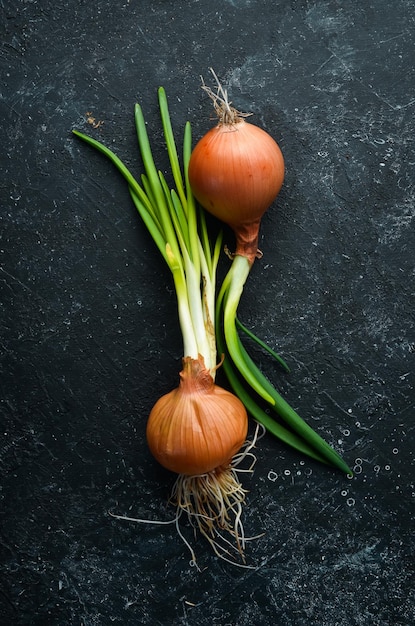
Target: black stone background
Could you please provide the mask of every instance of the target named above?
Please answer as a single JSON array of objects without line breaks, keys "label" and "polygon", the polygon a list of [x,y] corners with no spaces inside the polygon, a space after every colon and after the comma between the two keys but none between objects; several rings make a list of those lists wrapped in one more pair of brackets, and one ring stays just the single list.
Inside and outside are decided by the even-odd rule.
[{"label": "black stone background", "polygon": [[[414,2],[410,0],[376,1],[226,0],[70,0],[66,2],[1,0],[1,14],[1,324],[1,559],[0,624],[89,626],[119,624],[338,626],[408,625],[414,624],[414,482],[413,467],[415,334],[414,329]],[[172,513],[166,503],[173,478],[152,460],[144,439],[145,420],[154,401],[176,385],[182,353],[171,278],[133,208],[124,182],[104,158],[71,136],[71,128],[83,129],[113,148],[138,175],[141,170],[134,133],[133,105],[142,103],[158,165],[166,166],[157,102],[157,86],[165,86],[178,139],[188,118],[197,139],[211,126],[211,107],[199,85],[211,64],[226,84],[234,103],[277,138],[286,158],[286,181],[279,198],[264,219],[261,235],[262,260],[255,263],[240,309],[240,318],[288,359],[293,371],[287,376],[258,348],[252,353],[286,398],[356,469],[352,480],[295,454],[268,435],[260,443],[255,473],[244,480],[249,491],[244,519],[247,535],[265,534],[248,546],[248,561],[255,569],[242,570],[215,559],[205,542],[184,531],[196,549],[200,571],[189,565],[189,553],[172,526],[145,526],[111,519],[108,510],[151,519],[171,519]],[[87,117],[103,123],[94,130]]]}]

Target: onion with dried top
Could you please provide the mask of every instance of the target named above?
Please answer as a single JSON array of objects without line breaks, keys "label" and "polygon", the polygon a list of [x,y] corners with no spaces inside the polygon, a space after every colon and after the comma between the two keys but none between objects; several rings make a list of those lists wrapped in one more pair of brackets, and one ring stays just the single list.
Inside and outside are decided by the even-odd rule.
[{"label": "onion with dried top", "polygon": [[230,114],[224,105],[218,124],[204,135],[195,146],[189,162],[189,180],[195,197],[206,210],[231,227],[236,237],[236,253],[256,257],[258,243],[258,234],[261,218],[279,193],[284,179],[284,161],[282,153],[278,145],[270,135],[259,127],[245,121],[235,109],[230,108]]}]

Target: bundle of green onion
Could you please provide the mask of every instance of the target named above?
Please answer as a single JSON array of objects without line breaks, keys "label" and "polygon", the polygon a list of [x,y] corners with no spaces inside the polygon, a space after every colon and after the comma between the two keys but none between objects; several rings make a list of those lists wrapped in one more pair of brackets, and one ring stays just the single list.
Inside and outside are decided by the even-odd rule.
[{"label": "bundle of green onion", "polygon": [[[183,512],[209,541],[218,557],[235,562],[227,540],[222,537],[222,531],[229,532],[235,540],[234,548],[244,561],[245,538],[241,518],[241,509],[246,493],[237,477],[238,467],[245,458],[256,461],[252,451],[253,443],[246,442],[248,427],[248,413],[271,434],[301,453],[351,475],[351,470],[335,450],[310,427],[282,397],[253,361],[243,344],[241,334],[247,335],[265,349],[288,371],[285,361],[244,326],[238,319],[237,310],[257,249],[258,217],[249,225],[244,217],[240,225],[227,212],[235,199],[231,192],[222,208],[221,196],[210,198],[204,187],[203,167],[195,166],[197,151],[192,149],[191,127],[189,122],[185,125],[182,166],[179,159],[164,89],[160,87],[158,94],[161,117],[174,188],[170,189],[165,176],[156,168],[141,107],[135,106],[135,123],[144,172],[138,181],[115,154],[100,142],[78,131],[74,134],[110,159],[127,182],[133,202],[172,274],[177,298],[179,324],[183,339],[183,366],[178,387],[158,400],[151,411],[146,430],[148,445],[155,458],[164,466],[178,475],[171,497],[177,506],[176,527],[184,540],[177,522]],[[200,194],[209,211],[220,217],[223,208],[225,221],[236,233],[237,248],[220,290],[216,290],[216,276],[222,241],[222,232],[211,243],[204,210],[195,200]],[[239,118],[233,120],[226,93],[222,90],[218,111],[225,107],[225,122],[219,122],[218,133],[230,136],[232,141],[244,141],[244,131],[263,142],[262,131],[249,129],[249,125]],[[233,393],[215,384],[216,370],[222,366]],[[265,139],[276,159],[277,169],[284,165],[279,150]],[[202,140],[202,153],[210,150],[209,141]],[[227,184],[228,180],[219,168],[219,178]],[[281,175],[276,184],[278,191],[283,181]],[[187,540],[193,562],[196,558]],[[245,153],[237,149],[237,159]],[[191,164],[193,182],[188,174]],[[222,162],[214,158],[214,167]]]}]

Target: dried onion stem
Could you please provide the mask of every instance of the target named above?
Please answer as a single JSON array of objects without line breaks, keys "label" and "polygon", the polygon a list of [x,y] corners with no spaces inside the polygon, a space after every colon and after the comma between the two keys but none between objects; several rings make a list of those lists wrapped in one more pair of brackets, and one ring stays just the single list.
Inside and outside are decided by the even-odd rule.
[{"label": "dried onion stem", "polygon": [[222,85],[213,69],[214,68],[209,68],[215,79],[217,88],[215,93],[212,88],[205,84],[203,77],[201,77],[202,84],[202,88],[212,100],[214,109],[220,122],[218,123],[228,126],[232,126],[240,122],[242,118],[248,117],[252,115],[252,113],[244,113],[236,109],[229,100],[227,90]]}]

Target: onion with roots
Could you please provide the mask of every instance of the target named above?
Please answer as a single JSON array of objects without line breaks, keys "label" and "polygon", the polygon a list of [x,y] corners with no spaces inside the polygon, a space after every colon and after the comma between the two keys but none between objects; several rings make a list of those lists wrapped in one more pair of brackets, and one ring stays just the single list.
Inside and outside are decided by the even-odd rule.
[{"label": "onion with roots", "polygon": [[[205,367],[203,356],[196,359],[184,357],[179,387],[161,397],[154,406],[148,419],[146,432],[148,445],[153,455],[162,466],[178,474],[171,496],[179,515],[185,511],[193,524],[209,542],[218,556],[228,561],[231,556],[227,542],[220,534],[224,531],[235,539],[235,547],[244,562],[245,539],[241,516],[246,493],[239,479],[237,466],[245,457],[255,458],[250,451],[253,446],[245,445],[248,428],[248,416],[244,406],[237,396],[214,383],[212,375]],[[196,564],[196,558],[192,550],[192,562]],[[240,452],[244,445],[246,449]]]}]

